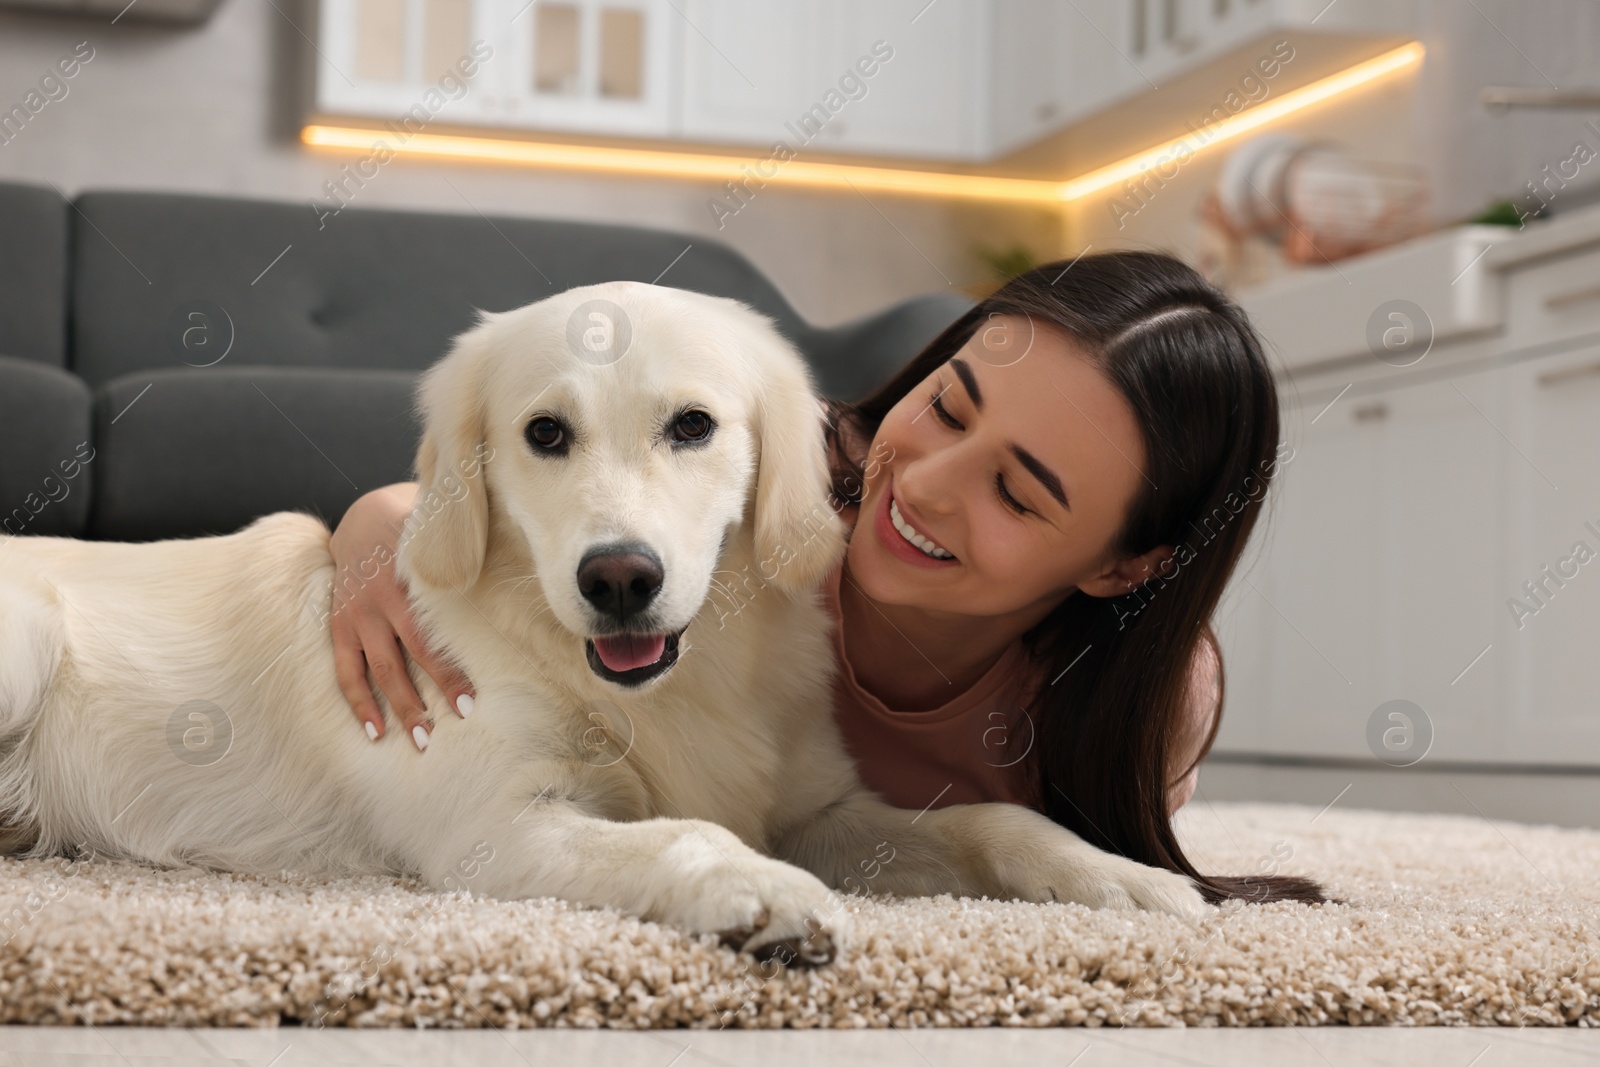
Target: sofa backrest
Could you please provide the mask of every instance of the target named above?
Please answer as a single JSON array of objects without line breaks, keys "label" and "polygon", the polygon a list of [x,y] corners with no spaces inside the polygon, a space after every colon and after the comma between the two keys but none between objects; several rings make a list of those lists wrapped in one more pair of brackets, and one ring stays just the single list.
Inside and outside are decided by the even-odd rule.
[{"label": "sofa backrest", "polygon": [[443,356],[450,338],[473,324],[473,308],[501,312],[578,285],[623,279],[650,281],[740,299],[772,317],[784,333],[797,342],[808,327],[777,290],[743,256],[717,242],[649,229],[578,222],[485,217],[466,208],[455,215],[348,207],[337,214],[320,214],[307,202],[295,203],[171,194],[88,192],[80,195],[72,245],[73,341],[71,368],[94,388],[121,374],[171,367],[244,364],[286,367],[420,371]]},{"label": "sofa backrest", "polygon": [[332,215],[298,203],[175,194],[87,192],[68,204],[54,188],[0,184],[0,512],[7,531],[138,540],[229,532],[272,510],[303,509],[334,523],[359,492],[410,477],[419,430],[412,398],[416,375],[444,355],[451,338],[474,323],[474,309],[505,311],[574,286],[629,278],[739,299],[765,314],[808,357],[823,393],[853,400],[885,380],[971,304],[950,292],[915,298],[843,326],[810,327],[750,261],[714,240],[641,228],[566,221],[485,217],[469,209],[452,214],[349,208]]},{"label": "sofa backrest", "polygon": [[0,182],[0,355],[65,367],[67,348],[68,251],[71,205],[50,186]]}]

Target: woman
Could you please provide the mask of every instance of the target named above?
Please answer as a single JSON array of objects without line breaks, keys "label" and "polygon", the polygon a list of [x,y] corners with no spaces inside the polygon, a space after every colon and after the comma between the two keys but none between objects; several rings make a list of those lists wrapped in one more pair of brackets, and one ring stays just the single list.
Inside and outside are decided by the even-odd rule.
[{"label": "woman", "polygon": [[[1298,878],[1216,878],[1197,873],[1178,844],[1169,818],[1194,792],[1197,768],[1219,729],[1223,690],[1219,650],[1207,624],[1258,519],[1264,492],[1280,460],[1277,393],[1259,342],[1242,311],[1185,264],[1162,254],[1120,251],[1042,266],[1014,279],[959,319],[876,393],[858,404],[825,404],[836,504],[852,530],[845,558],[824,585],[841,665],[833,712],[864,781],[897,806],[915,808],[984,801],[1026,803],[1100,848],[1190,876],[1208,898],[1324,900],[1316,884]],[[421,750],[431,723],[405,671],[402,647],[432,676],[460,715],[471,713],[470,682],[424,647],[391,565],[342,596],[331,626],[342,689],[375,742],[385,731],[367,671]],[[384,546],[391,556],[417,487],[409,483],[371,492],[353,504],[333,536],[332,551],[343,575]]]}]

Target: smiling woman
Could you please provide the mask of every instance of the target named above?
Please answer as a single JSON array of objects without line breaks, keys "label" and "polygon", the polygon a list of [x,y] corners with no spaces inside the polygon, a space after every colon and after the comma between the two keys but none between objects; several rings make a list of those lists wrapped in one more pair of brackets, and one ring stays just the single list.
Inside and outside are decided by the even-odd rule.
[{"label": "smiling woman", "polygon": [[[843,667],[836,691],[836,715],[866,782],[902,807],[1004,799],[1034,807],[1087,840],[1126,857],[1190,875],[1209,898],[1322,900],[1321,889],[1301,878],[1208,878],[1193,869],[1172,831],[1170,815],[1193,795],[1196,768],[1220,725],[1223,686],[1218,648],[1207,624],[1254,527],[1264,493],[1254,492],[1218,536],[1191,545],[1191,532],[1248,478],[1271,479],[1280,427],[1276,390],[1258,340],[1244,313],[1191,269],[1169,256],[1128,251],[1045,265],[1017,277],[958,320],[876,394],[855,405],[833,404],[829,426],[836,495],[856,522],[846,558],[829,581]],[[887,457],[864,473],[861,456]],[[1138,597],[1159,583],[1161,597]]]}]

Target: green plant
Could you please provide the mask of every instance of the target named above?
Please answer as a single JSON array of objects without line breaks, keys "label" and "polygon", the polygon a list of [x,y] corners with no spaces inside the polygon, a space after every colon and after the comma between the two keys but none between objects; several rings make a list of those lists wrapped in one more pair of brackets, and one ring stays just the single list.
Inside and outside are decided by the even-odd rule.
[{"label": "green plant", "polygon": [[995,248],[980,246],[975,249],[975,254],[997,280],[1005,282],[1037,266],[1037,260],[1033,252],[1026,246],[1019,243],[1005,247]]}]

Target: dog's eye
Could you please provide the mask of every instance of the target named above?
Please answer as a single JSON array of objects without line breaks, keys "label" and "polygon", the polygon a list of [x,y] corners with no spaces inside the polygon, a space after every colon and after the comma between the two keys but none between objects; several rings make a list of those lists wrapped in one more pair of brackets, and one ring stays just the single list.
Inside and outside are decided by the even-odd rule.
[{"label": "dog's eye", "polygon": [[680,415],[671,427],[671,433],[674,440],[685,443],[693,443],[706,440],[710,435],[715,424],[708,414],[702,411],[692,410]]},{"label": "dog's eye", "polygon": [[530,444],[537,450],[554,451],[562,449],[567,443],[565,430],[560,422],[550,417],[541,417],[531,421],[526,428],[525,435]]}]

